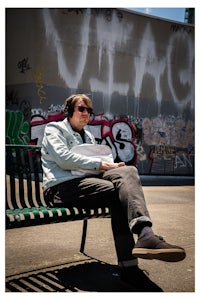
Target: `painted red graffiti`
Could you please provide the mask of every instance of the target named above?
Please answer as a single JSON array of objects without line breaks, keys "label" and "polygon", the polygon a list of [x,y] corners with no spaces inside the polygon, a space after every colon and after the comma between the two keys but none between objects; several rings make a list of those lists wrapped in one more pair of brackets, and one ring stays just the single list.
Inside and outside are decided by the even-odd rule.
[{"label": "painted red graffiti", "polygon": [[105,144],[111,147],[115,161],[123,161],[127,163],[127,164],[131,164],[135,165],[137,157],[136,148],[134,142],[136,135],[136,129],[133,123],[132,123],[126,118],[121,118],[113,120],[114,121],[109,121],[103,118],[103,115],[97,115],[89,124],[89,128],[95,137],[97,143],[101,144]]},{"label": "painted red graffiti", "polygon": [[[95,115],[93,121],[92,119],[88,125],[88,128],[95,137],[97,144],[105,144],[109,146],[112,150],[113,156],[116,162],[123,161],[127,164],[136,165],[137,156],[136,149],[134,142],[136,135],[136,129],[133,123],[132,123],[125,118],[121,118],[110,121],[104,118],[103,114],[99,115]],[[32,117],[31,126],[31,144],[41,144],[43,136],[44,130],[46,124],[52,121],[57,121],[65,119],[65,115],[61,113],[57,113],[59,114],[54,114],[45,118],[42,116],[36,115]]]}]

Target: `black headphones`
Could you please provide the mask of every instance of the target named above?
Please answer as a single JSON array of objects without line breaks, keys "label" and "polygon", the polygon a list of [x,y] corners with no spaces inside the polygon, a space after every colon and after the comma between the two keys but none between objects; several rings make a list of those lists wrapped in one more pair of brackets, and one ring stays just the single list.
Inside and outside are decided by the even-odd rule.
[{"label": "black headphones", "polygon": [[64,112],[67,118],[68,117],[72,117],[74,110],[74,106],[73,108],[72,102],[73,98],[77,95],[72,95],[66,99],[64,105]]}]

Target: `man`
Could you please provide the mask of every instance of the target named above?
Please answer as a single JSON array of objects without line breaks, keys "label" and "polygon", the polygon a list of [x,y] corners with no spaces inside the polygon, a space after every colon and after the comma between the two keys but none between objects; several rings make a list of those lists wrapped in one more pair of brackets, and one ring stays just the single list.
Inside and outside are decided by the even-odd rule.
[{"label": "man", "polygon": [[[169,262],[177,262],[183,260],[187,254],[183,248],[166,243],[162,238],[155,235],[152,229],[152,224],[146,204],[137,169],[133,166],[126,166],[124,162],[115,163],[106,161],[100,157],[89,157],[84,154],[78,154],[73,152],[74,146],[85,144],[95,144],[94,136],[84,127],[88,124],[92,110],[92,103],[90,98],[83,94],[71,95],[65,102],[64,109],[67,116],[62,122],[52,122],[47,125],[45,129],[42,145],[42,156],[44,192],[45,198],[52,205],[71,205],[75,204],[85,207],[98,207],[102,205],[108,205],[111,209],[111,217],[112,227],[119,267],[121,268],[121,279],[129,284],[139,283],[141,278],[147,286],[148,291],[156,290],[155,286],[150,286],[149,282],[138,267],[138,262],[137,258],[152,259],[156,259]],[[91,170],[91,174],[86,175],[76,173],[80,169],[86,172]],[[133,233],[139,237],[135,244]],[[92,175],[95,170],[97,174]]]}]

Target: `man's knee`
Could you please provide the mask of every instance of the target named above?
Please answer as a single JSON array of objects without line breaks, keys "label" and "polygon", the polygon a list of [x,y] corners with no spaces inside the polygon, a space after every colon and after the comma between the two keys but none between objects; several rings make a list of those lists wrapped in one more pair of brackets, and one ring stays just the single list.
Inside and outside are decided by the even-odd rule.
[{"label": "man's knee", "polygon": [[119,171],[126,174],[130,174],[132,176],[139,176],[137,168],[134,166],[123,166],[125,167],[121,167],[120,166]]},{"label": "man's knee", "polygon": [[139,176],[137,168],[134,166],[124,166],[122,167],[121,167],[104,172],[106,173],[102,176],[106,179],[108,177],[119,178],[126,178],[127,180],[132,179],[139,179]]}]

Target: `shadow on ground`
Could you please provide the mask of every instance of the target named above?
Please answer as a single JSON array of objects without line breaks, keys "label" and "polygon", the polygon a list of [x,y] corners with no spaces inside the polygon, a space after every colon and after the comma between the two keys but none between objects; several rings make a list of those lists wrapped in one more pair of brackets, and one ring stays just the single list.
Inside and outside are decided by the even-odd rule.
[{"label": "shadow on ground", "polygon": [[[126,285],[120,281],[119,271],[116,265],[112,265],[98,261],[94,261],[88,262],[87,262],[76,264],[78,265],[67,265],[54,267],[43,270],[26,273],[8,277],[6,280],[6,292],[143,292],[140,288],[140,290],[135,286]],[[155,282],[151,284],[155,287]],[[158,286],[158,291],[163,291],[159,288]],[[145,285],[144,288],[145,291]]]}]

